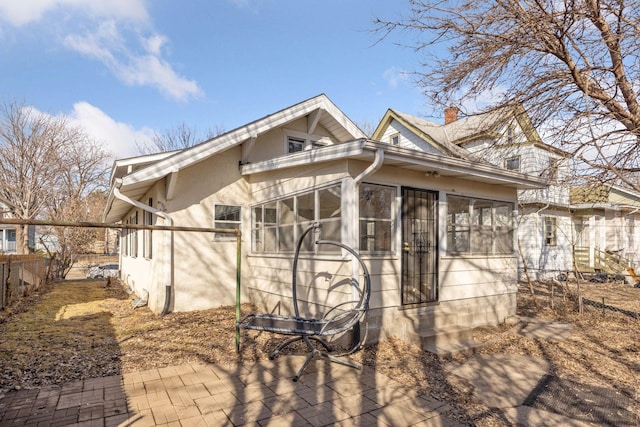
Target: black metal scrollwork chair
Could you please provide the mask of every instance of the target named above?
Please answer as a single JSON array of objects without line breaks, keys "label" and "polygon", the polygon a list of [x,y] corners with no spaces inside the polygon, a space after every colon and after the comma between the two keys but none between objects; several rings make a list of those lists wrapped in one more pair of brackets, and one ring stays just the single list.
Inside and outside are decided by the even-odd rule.
[{"label": "black metal scrollwork chair", "polygon": [[[321,225],[315,222],[305,230],[298,239],[294,255],[292,270],[292,297],[295,316],[278,315],[269,313],[261,314],[252,313],[246,316],[236,325],[241,329],[265,331],[277,334],[296,336],[285,341],[279,345],[270,353],[269,357],[272,361],[284,348],[298,341],[304,341],[309,351],[307,358],[302,366],[292,380],[297,381],[313,358],[318,357],[325,358],[333,362],[358,369],[362,369],[360,365],[343,358],[361,348],[363,341],[359,333],[359,324],[368,311],[371,288],[369,271],[359,255],[354,249],[340,242],[325,240],[316,240],[315,245],[332,245],[340,247],[350,253],[358,262],[362,271],[363,283],[359,280],[359,271],[351,279],[351,285],[358,290],[356,299],[342,302],[332,307],[320,318],[308,318],[300,316],[297,295],[297,271],[299,254],[304,239],[311,231],[319,229]],[[331,348],[324,337],[330,337],[344,332],[354,328],[357,336],[354,340],[350,349],[340,354],[331,354]],[[311,341],[318,343],[324,350],[318,350]]]}]

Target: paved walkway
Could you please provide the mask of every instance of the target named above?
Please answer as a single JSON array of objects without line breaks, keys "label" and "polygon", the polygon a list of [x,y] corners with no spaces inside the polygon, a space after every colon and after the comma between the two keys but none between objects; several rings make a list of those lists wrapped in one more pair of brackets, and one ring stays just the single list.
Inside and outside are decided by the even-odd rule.
[{"label": "paved walkway", "polygon": [[151,370],[117,376],[79,381],[56,388],[52,387],[11,393],[0,400],[0,426],[233,426],[248,425],[271,426],[320,426],[329,425],[352,426],[457,426],[458,424],[442,415],[449,407],[441,402],[418,396],[411,390],[393,380],[366,367],[361,371],[319,360],[313,361],[298,383],[291,382],[291,378],[304,360],[298,356],[283,356],[274,361],[264,361],[248,367],[226,369],[216,365],[193,364]]},{"label": "paved walkway", "polygon": [[[459,426],[445,415],[450,408],[446,403],[419,396],[411,389],[369,368],[358,370],[320,360],[313,361],[298,382],[290,380],[304,360],[304,356],[287,356],[271,361],[262,361],[250,366],[225,368],[217,365],[192,364],[75,382],[58,387],[13,392],[0,399],[0,427],[9,426],[275,426]],[[462,364],[449,367],[450,373],[468,381],[476,398],[495,410],[505,425],[540,426],[575,426],[609,425],[635,427],[640,420],[630,409],[633,405],[631,398],[611,389],[592,387],[550,376],[550,364],[540,358],[521,355],[488,355],[476,354]],[[518,333],[544,339],[565,339],[571,332],[571,326],[529,319]]]}]

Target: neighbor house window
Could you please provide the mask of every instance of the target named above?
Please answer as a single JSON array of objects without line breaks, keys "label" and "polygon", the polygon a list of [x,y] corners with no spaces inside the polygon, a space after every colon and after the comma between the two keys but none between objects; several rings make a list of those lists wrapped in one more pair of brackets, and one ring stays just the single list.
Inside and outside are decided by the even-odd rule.
[{"label": "neighbor house window", "polygon": [[394,145],[395,146],[399,145],[400,138],[400,134],[398,133],[397,133],[390,136],[390,145]]},{"label": "neighbor house window", "polygon": [[550,157],[547,172],[547,176],[549,180],[553,181],[557,181],[558,177],[559,161],[559,159],[551,158]]},{"label": "neighbor house window", "polygon": [[510,170],[516,171],[520,171],[520,156],[513,156],[515,157],[508,158],[505,160],[504,165],[505,169]]},{"label": "neighbor house window", "polygon": [[513,219],[513,203],[453,196],[448,196],[447,202],[447,253],[452,254],[512,254],[514,230]]},{"label": "neighbor house window", "polygon": [[[290,253],[294,251],[298,236],[313,222],[318,222],[322,223],[321,234],[323,240],[341,241],[341,185],[334,185],[329,187],[316,189],[293,195],[288,196],[252,207],[252,248],[253,252],[278,253]],[[312,238],[304,242],[301,251],[306,252],[315,251]],[[325,245],[319,251],[340,251],[338,247]]]},{"label": "neighbor house window", "polygon": [[360,185],[359,192],[359,222],[360,252],[379,253],[390,252],[392,249],[392,237],[393,225],[395,217],[395,208],[396,188],[387,186],[370,184],[365,183]]},{"label": "neighbor house window", "polygon": [[[216,204],[214,208],[214,228],[221,229],[241,229],[241,206],[233,205]],[[225,233],[215,233],[215,239],[229,239],[234,237],[234,235]]]},{"label": "neighbor house window", "polygon": [[555,217],[544,217],[544,222],[545,244],[547,246],[557,246],[557,225]]}]

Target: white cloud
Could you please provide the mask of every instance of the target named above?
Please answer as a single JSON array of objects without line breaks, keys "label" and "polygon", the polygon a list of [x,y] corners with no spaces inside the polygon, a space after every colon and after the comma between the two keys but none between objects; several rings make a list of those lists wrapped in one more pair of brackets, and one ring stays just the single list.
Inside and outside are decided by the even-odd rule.
[{"label": "white cloud", "polygon": [[[70,24],[64,26],[64,34],[59,35],[65,46],[83,55],[103,63],[120,81],[132,86],[148,86],[156,88],[167,97],[180,101],[185,101],[201,96],[203,92],[196,81],[182,76],[176,72],[173,65],[165,58],[164,49],[170,41],[166,36],[149,30],[149,17],[143,0],[0,0],[0,17],[15,26],[19,26],[45,19],[45,14],[59,9],[71,13],[72,19]],[[76,28],[86,28],[81,34]]]},{"label": "white cloud", "polygon": [[406,70],[393,66],[384,71],[383,76],[387,83],[392,89],[396,89],[401,81],[405,81],[408,79]]},{"label": "white cloud", "polygon": [[81,11],[95,18],[112,18],[125,19],[135,21],[147,21],[148,15],[144,0],[24,0],[0,0],[0,13],[4,20],[17,27],[30,23],[39,21],[46,13],[56,9],[64,8]]},{"label": "white cloud", "polygon": [[137,145],[143,145],[150,142],[154,133],[152,129],[148,128],[136,129],[129,124],[116,121],[105,113],[100,109],[86,102],[76,102],[73,107],[73,111],[68,116],[70,123],[83,128],[89,136],[104,144],[105,148],[112,152],[116,158],[123,158],[132,157],[138,155]]}]

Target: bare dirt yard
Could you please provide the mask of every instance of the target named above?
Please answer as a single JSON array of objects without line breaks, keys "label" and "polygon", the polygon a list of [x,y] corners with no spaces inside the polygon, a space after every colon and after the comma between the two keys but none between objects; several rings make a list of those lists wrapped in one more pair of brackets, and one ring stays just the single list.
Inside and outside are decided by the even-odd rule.
[{"label": "bare dirt yard", "polygon": [[[173,365],[195,362],[214,363],[229,366],[266,357],[280,339],[266,334],[244,333],[241,354],[235,352],[235,312],[233,307],[186,313],[171,313],[161,318],[146,308],[133,309],[130,298],[118,283],[107,285],[105,281],[69,280],[50,285],[11,309],[0,313],[0,397],[11,391]],[[634,401],[632,411],[639,412],[640,373],[640,290],[627,285],[582,283],[579,290],[583,298],[583,314],[578,314],[577,285],[570,282],[566,290],[539,283],[534,285],[536,298],[531,295],[529,286],[522,286],[518,297],[519,315],[525,318],[553,319],[574,325],[571,335],[562,342],[526,337],[517,333],[521,325],[513,324],[477,329],[475,339],[485,344],[473,351],[483,354],[510,354],[538,356],[550,362],[553,376],[572,382],[611,389]],[[451,409],[447,415],[469,425],[488,426],[506,425],[499,415],[475,399],[471,385],[449,373],[449,368],[471,358],[472,351],[439,357],[396,339],[389,339],[368,347],[354,357],[425,395],[448,402]],[[249,312],[250,307],[243,307],[244,313]]]}]

